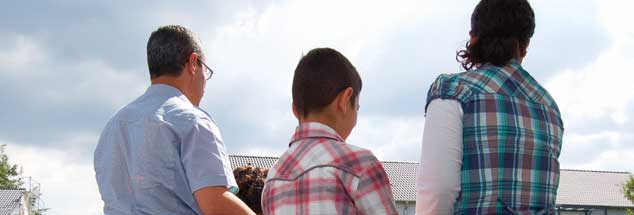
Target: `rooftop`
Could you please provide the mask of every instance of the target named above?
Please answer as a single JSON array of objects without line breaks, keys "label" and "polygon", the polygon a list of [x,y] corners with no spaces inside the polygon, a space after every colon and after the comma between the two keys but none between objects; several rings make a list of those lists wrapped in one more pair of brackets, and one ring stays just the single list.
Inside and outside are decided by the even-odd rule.
[{"label": "rooftop", "polygon": [[[632,174],[627,172],[597,171],[561,169],[560,181],[556,205],[575,206],[624,207],[629,207],[634,208],[634,204],[625,198],[622,189],[623,185]],[[415,185],[418,163],[414,162],[388,161],[381,161],[384,167],[392,184],[392,188],[396,201],[416,201],[416,189]],[[238,155],[230,155],[230,161],[233,168],[250,164],[253,166],[270,168],[278,159],[278,157]]]},{"label": "rooftop", "polygon": [[0,215],[10,215],[14,210],[20,206],[20,201],[22,197],[24,190],[22,189],[8,189],[4,190],[0,190]]}]

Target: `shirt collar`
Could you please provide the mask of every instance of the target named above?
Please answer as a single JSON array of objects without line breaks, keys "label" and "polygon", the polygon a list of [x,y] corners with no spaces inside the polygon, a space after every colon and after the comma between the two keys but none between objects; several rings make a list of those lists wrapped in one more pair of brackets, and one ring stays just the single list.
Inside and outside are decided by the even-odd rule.
[{"label": "shirt collar", "polygon": [[[519,60],[515,58],[514,58],[510,60],[504,65],[505,66],[499,67],[495,66],[490,63],[487,63],[479,67],[475,70],[471,70],[474,71],[479,71],[491,69],[491,68],[496,67],[495,71],[500,71],[495,73],[496,74],[502,76],[506,78],[511,78],[517,71],[522,70],[523,70]],[[526,76],[526,74],[522,73],[521,76]]]},{"label": "shirt collar", "polygon": [[[517,69],[521,67],[521,63],[520,63],[519,59],[513,58],[507,62],[503,67],[508,66],[510,66],[516,69]],[[485,63],[479,67],[475,68],[478,70],[481,69],[485,69],[491,67],[496,67],[490,63]]]},{"label": "shirt collar", "polygon": [[146,95],[161,96],[168,97],[178,97],[189,103],[191,103],[189,100],[179,89],[169,85],[165,84],[151,84],[146,91]]},{"label": "shirt collar", "polygon": [[302,139],[311,138],[329,138],[340,142],[344,142],[344,140],[335,130],[328,126],[324,124],[316,122],[306,122],[308,123],[303,123],[297,126],[296,130],[290,141],[289,146],[293,144],[293,143]]}]

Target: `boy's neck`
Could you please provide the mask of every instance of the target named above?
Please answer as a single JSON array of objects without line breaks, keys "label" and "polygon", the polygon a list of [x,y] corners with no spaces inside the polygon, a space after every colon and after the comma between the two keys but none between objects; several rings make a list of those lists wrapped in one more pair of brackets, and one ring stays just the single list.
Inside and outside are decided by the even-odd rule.
[{"label": "boy's neck", "polygon": [[338,124],[336,119],[334,117],[326,115],[327,114],[310,114],[310,115],[306,117],[302,117],[299,119],[299,123],[301,124],[313,122],[323,124],[333,129],[340,136],[345,139],[348,138],[341,135],[343,134],[342,130],[343,130],[342,126]]}]

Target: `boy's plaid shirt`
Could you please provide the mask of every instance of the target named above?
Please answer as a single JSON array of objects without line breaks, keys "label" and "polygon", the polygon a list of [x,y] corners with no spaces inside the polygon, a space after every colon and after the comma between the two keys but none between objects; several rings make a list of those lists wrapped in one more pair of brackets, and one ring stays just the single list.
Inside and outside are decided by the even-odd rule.
[{"label": "boy's plaid shirt", "polygon": [[560,169],[558,159],[562,145],[563,125],[557,105],[547,91],[524,70],[516,60],[512,60],[506,67],[498,67],[487,65],[473,71],[449,75],[441,75],[431,86],[428,94],[427,105],[434,99],[453,99],[460,102],[463,110],[463,162],[461,172],[461,191],[454,208],[455,214],[553,214],[559,179]]},{"label": "boy's plaid shirt", "polygon": [[280,158],[270,170],[267,179],[262,195],[262,206],[264,214],[397,214],[390,183],[382,165],[370,151],[348,144],[331,128],[319,123],[305,123],[298,126],[290,144],[290,148]]}]

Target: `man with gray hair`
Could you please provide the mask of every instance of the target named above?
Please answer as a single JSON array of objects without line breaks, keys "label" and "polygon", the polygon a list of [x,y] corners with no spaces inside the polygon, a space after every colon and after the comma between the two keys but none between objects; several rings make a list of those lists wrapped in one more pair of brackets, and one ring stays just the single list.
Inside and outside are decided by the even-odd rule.
[{"label": "man with gray hair", "polygon": [[238,190],[230,165],[224,143],[212,117],[199,107],[207,80],[214,74],[205,62],[205,58],[196,36],[184,27],[172,25],[161,27],[152,33],[147,44],[147,59],[152,84],[144,94],[117,112],[107,124],[100,137],[94,156],[94,166],[98,185],[104,205],[104,214],[254,214],[248,207],[234,195]]}]

